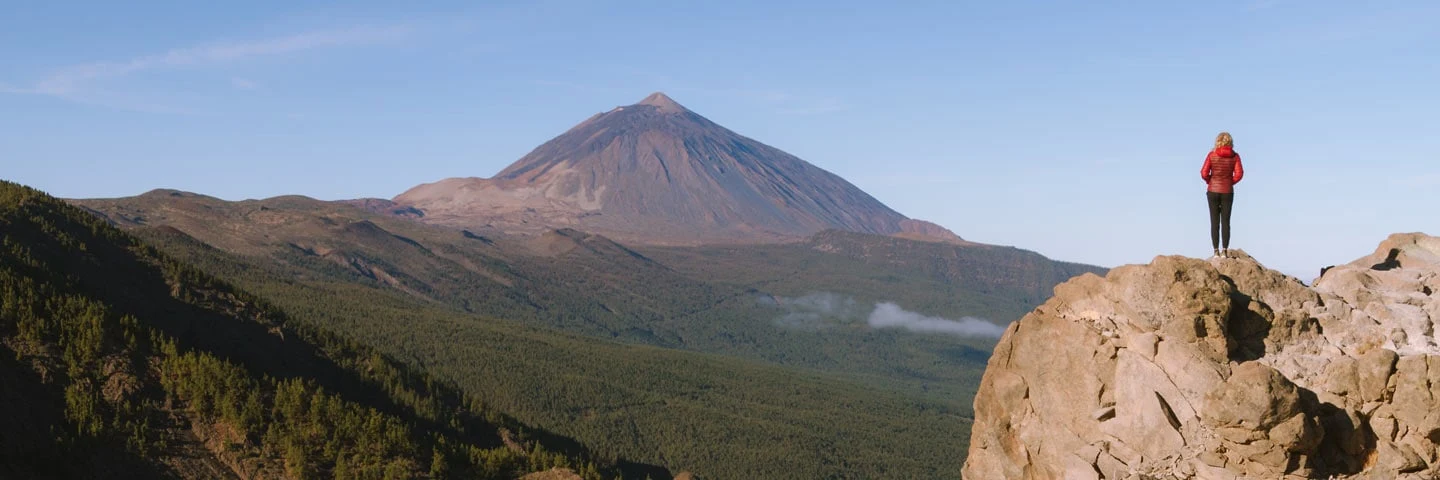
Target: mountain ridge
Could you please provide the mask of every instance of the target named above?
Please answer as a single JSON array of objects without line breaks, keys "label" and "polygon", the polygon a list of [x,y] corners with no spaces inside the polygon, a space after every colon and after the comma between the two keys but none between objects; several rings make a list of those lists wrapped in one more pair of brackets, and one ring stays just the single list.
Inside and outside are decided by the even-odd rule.
[{"label": "mountain ridge", "polygon": [[[442,279],[428,277],[411,268],[398,268],[405,262],[420,261],[415,267],[430,270],[450,264],[444,279],[468,270],[510,287],[528,270],[514,263],[530,256],[545,258],[569,251],[574,243],[560,239],[590,237],[615,245],[604,254],[618,259],[631,258],[638,246],[644,255],[656,250],[651,247],[686,249],[690,246],[640,246],[617,242],[608,236],[570,229],[545,229],[530,235],[511,235],[425,224],[391,215],[388,208],[373,209],[347,201],[322,201],[296,195],[234,202],[187,192],[160,190],[133,197],[71,201],[126,228],[170,226],[217,248],[250,256],[267,256],[283,252],[332,261],[351,269],[357,261],[385,269],[392,276],[417,280],[420,288]],[[1040,254],[1011,247],[962,241],[943,241],[858,233],[829,229],[768,247],[749,243],[713,244],[715,252],[760,249],[771,255],[800,255],[808,251],[823,252],[810,242],[839,239],[837,255],[824,255],[805,264],[827,263],[846,257],[862,261],[843,252],[871,250],[898,261],[873,263],[881,270],[926,272],[936,280],[986,292],[997,286],[973,277],[1015,268],[1015,273],[1028,275],[1050,270],[1048,264],[1078,266],[1046,273],[1021,296],[1035,302],[1047,295],[1049,286],[1069,278],[1067,272],[1104,271],[1097,267],[1047,259]],[[940,315],[978,315],[1002,321],[1022,315],[1026,308],[1005,307],[997,318],[994,312],[928,312]],[[379,222],[380,235],[356,222]],[[420,255],[412,260],[400,259],[407,251]],[[739,261],[726,253],[721,261]],[[383,257],[390,267],[373,263]],[[752,265],[757,271],[769,269],[763,265]],[[356,240],[370,245],[345,245]],[[1004,252],[1027,252],[1019,257]]]}]

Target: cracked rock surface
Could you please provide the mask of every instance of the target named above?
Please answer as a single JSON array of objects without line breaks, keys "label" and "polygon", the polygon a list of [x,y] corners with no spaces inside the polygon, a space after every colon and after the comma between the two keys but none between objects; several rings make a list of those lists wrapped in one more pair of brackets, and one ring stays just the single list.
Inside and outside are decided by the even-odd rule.
[{"label": "cracked rock surface", "polygon": [[1372,255],[1329,269],[1311,286],[1265,267],[1242,252],[1240,258],[1204,260],[1175,256],[1158,256],[1149,264],[1118,267],[1102,278],[1089,273],[1056,287],[1054,298],[1009,327],[993,353],[975,401],[975,422],[963,475],[968,479],[1276,479],[1329,478],[1440,479],[1440,349],[1435,334],[1440,308],[1440,238],[1414,233],[1391,235]]}]

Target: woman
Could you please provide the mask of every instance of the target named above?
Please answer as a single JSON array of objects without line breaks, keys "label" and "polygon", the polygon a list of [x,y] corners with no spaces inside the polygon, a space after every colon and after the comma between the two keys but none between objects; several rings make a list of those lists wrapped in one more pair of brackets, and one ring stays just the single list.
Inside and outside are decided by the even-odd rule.
[{"label": "woman", "polygon": [[1234,196],[1233,189],[1234,184],[1239,183],[1243,177],[1243,169],[1240,156],[1233,150],[1233,138],[1229,132],[1221,132],[1216,137],[1213,150],[1208,153],[1201,170],[1201,177],[1207,182],[1207,200],[1210,217],[1210,234],[1214,251],[1214,258],[1224,258],[1230,256],[1228,245],[1230,241],[1230,219]]}]

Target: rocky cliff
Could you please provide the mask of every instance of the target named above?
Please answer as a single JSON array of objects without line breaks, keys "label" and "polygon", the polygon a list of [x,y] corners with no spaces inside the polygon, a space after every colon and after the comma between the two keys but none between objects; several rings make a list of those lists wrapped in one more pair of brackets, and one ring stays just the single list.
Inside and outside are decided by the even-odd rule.
[{"label": "rocky cliff", "polygon": [[968,479],[1115,479],[1440,478],[1440,351],[1433,328],[1440,319],[1440,237],[1399,233],[1384,241],[1374,254],[1324,272],[1311,286],[1267,268],[1243,253],[1236,259],[1203,260],[1174,256],[1157,257],[1149,264],[1114,268],[1104,278],[1089,273],[1056,287],[1054,298],[1010,326],[994,351],[975,402],[975,420],[964,477]]}]

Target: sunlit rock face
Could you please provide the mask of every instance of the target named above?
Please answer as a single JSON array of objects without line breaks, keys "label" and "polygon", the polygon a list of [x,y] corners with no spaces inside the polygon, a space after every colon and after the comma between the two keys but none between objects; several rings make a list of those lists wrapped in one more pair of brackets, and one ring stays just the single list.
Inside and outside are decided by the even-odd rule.
[{"label": "sunlit rock face", "polygon": [[1372,255],[1327,270],[1311,286],[1267,268],[1243,252],[1233,259],[1200,260],[1182,257],[1156,257],[1150,264],[1116,267],[1103,278],[1089,273],[1056,287],[1054,298],[1008,328],[993,354],[975,402],[976,417],[964,477],[969,479],[1370,478],[1440,479],[1440,351],[1433,328],[1440,319],[1440,238],[1419,234],[1397,234],[1384,241]]}]

